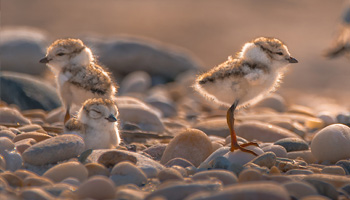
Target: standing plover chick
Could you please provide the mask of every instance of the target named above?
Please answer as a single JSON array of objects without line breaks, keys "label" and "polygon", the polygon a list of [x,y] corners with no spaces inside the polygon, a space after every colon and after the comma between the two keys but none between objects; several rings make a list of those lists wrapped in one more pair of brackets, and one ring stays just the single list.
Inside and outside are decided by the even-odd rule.
[{"label": "standing plover chick", "polygon": [[73,105],[80,107],[85,100],[92,98],[99,98],[112,99],[118,89],[108,73],[104,68],[97,64],[90,49],[84,45],[82,41],[78,39],[58,39],[48,48],[46,57],[40,60],[40,63],[46,63],[56,76],[57,83],[61,99],[66,109],[66,113],[64,121],[65,123],[70,117],[70,110]]},{"label": "standing plover chick", "polygon": [[234,57],[229,57],[227,61],[215,67],[209,71],[197,77],[194,87],[199,93],[211,100],[219,104],[229,107],[226,117],[231,137],[231,152],[237,149],[257,155],[252,151],[243,147],[251,145],[258,145],[252,142],[240,145],[237,141],[236,134],[234,128],[234,112],[236,108],[248,105],[259,101],[262,97],[276,88],[283,74],[285,67],[290,63],[295,63],[299,62],[295,58],[291,57],[286,45],[277,39],[273,38],[261,37],[245,44],[240,52]]},{"label": "standing plover chick", "polygon": [[80,136],[84,139],[86,149],[102,149],[113,148],[119,145],[120,139],[118,128],[118,120],[117,122],[118,111],[117,107],[114,102],[115,101],[100,98],[96,99],[96,98],[85,101],[83,105],[79,111],[77,116],[72,118],[66,122],[64,134],[75,134]]}]

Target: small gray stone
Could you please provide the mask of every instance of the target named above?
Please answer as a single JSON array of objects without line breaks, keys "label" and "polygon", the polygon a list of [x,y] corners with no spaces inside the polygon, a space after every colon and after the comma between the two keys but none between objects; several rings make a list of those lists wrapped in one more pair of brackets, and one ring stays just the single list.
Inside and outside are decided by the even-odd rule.
[{"label": "small gray stone", "polygon": [[27,187],[29,188],[24,188],[21,192],[20,197],[23,199],[27,199],[44,200],[53,200],[54,198],[53,196],[40,188],[35,188]]},{"label": "small gray stone", "polygon": [[344,113],[339,113],[336,117],[338,123],[344,124],[346,125],[350,125],[350,112],[342,112]]},{"label": "small gray stone", "polygon": [[0,133],[0,137],[5,137],[10,139],[11,140],[16,136],[12,131],[8,130],[1,130]]},{"label": "small gray stone", "polygon": [[298,174],[306,174],[306,175],[310,174],[314,174],[314,172],[310,170],[298,169],[292,169],[288,171],[285,173],[289,175]]},{"label": "small gray stone", "polygon": [[342,175],[346,175],[345,170],[340,166],[334,165],[336,166],[327,166],[322,169],[321,173],[328,174]]},{"label": "small gray stone", "polygon": [[156,159],[158,162],[161,158],[166,148],[167,144],[157,144],[152,146],[142,151],[148,154],[153,157],[155,161]]},{"label": "small gray stone", "polygon": [[[6,123],[23,125],[25,124],[29,124],[31,123],[29,119],[25,118],[19,111],[13,108],[4,107],[0,107],[0,123]],[[1,95],[3,92],[0,93],[0,98],[2,99]],[[0,77],[1,79],[1,75],[0,73]],[[0,86],[2,86],[1,83]],[[0,89],[1,91],[1,87]]]},{"label": "small gray stone", "polygon": [[278,157],[282,157],[285,158],[287,157],[287,153],[286,149],[282,146],[278,145],[267,145],[263,147],[261,147],[264,152],[271,152],[276,153],[274,154]]},{"label": "small gray stone", "polygon": [[216,158],[213,161],[213,168],[218,169],[228,169],[229,165],[230,167],[230,163],[229,161],[226,157],[220,156]]},{"label": "small gray stone", "polygon": [[51,163],[54,163],[72,158],[77,156],[84,151],[85,146],[83,140],[79,136],[67,134],[66,135],[56,136],[33,145],[24,151],[22,155],[25,162],[34,165],[43,165]]},{"label": "small gray stone", "polygon": [[244,166],[237,163],[231,163],[227,169],[228,170],[232,172],[237,176],[245,169],[246,169]]},{"label": "small gray stone", "polygon": [[267,152],[267,153],[262,154],[250,161],[250,163],[252,163],[256,164],[260,166],[264,166],[268,168],[270,168],[275,165],[276,161],[276,157],[275,153],[271,152]]},{"label": "small gray stone", "polygon": [[13,150],[11,151],[7,151],[2,153],[3,156],[6,161],[6,169],[11,171],[13,172],[21,168],[23,163],[23,160],[21,154],[19,154],[17,150]]},{"label": "small gray stone", "polygon": [[306,182],[298,181],[288,181],[284,183],[283,184],[283,185],[287,190],[290,195],[291,196],[297,199],[299,199],[306,196],[312,195],[316,195],[318,194],[316,189],[310,184]]},{"label": "small gray stone", "polygon": [[303,180],[309,183],[314,186],[317,190],[319,194],[326,196],[333,200],[337,200],[338,198],[338,193],[335,187],[331,184],[323,181],[312,179],[305,179]]},{"label": "small gray stone", "polygon": [[120,162],[113,167],[110,178],[115,184],[117,186],[118,186],[131,183],[140,186],[146,183],[147,179],[147,177],[145,173],[140,169],[133,164],[129,162]]},{"label": "small gray stone", "polygon": [[339,160],[335,165],[342,167],[345,171],[348,176],[350,173],[350,161],[348,160]]},{"label": "small gray stone", "polygon": [[38,77],[34,77],[29,75],[10,72],[2,72],[0,75],[0,91],[1,89],[0,98],[8,104],[15,104],[22,110],[36,109],[51,110],[56,108],[61,105],[60,99],[57,93],[55,88],[50,85],[43,80],[38,79]]},{"label": "small gray stone", "polygon": [[309,144],[308,146],[307,142],[302,139],[298,138],[283,138],[285,139],[280,139],[273,144],[283,146],[286,150],[288,152],[295,151],[308,150],[309,148]]},{"label": "small gray stone", "polygon": [[121,151],[108,151],[100,155],[97,162],[104,165],[105,167],[109,168],[114,166],[120,162],[127,161],[132,162],[130,163],[136,164],[137,160],[135,156],[128,154],[127,151],[119,150]]},{"label": "small gray stone", "polygon": [[5,137],[0,137],[0,154],[2,154],[7,151],[11,151],[13,150],[15,146],[14,144],[9,138]]},{"label": "small gray stone", "polygon": [[95,199],[113,199],[115,195],[115,186],[113,182],[108,178],[104,176],[94,176],[81,184],[77,190],[76,189],[75,194],[81,199],[90,199],[88,198]]}]

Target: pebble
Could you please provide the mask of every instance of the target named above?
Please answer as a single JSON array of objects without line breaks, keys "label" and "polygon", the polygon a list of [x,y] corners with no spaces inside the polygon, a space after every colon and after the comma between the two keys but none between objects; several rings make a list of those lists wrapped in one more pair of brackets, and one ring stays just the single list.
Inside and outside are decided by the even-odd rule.
[{"label": "pebble", "polygon": [[307,150],[303,151],[298,151],[288,152],[287,154],[287,158],[292,159],[302,158],[305,161],[310,164],[316,162],[316,158],[315,157],[311,151],[312,150]]},{"label": "pebble", "polygon": [[147,179],[147,177],[145,173],[140,169],[133,164],[129,162],[123,162],[118,163],[114,166],[110,174],[111,174],[110,179],[114,182],[116,186],[118,186],[126,184],[134,184],[139,186],[146,183]]},{"label": "pebble", "polygon": [[279,145],[268,145],[260,148],[266,153],[267,152],[271,152],[276,153],[274,154],[278,157],[286,158],[287,156],[287,152],[285,148]]},{"label": "pebble", "polygon": [[[29,119],[25,118],[19,111],[13,108],[4,107],[0,107],[0,123],[20,124],[22,125],[26,124],[30,124],[31,123]],[[2,94],[4,92],[2,91],[0,94]],[[1,74],[0,77],[1,79]],[[1,84],[1,80],[0,82]],[[1,95],[0,96],[2,97]]]},{"label": "pebble", "polygon": [[47,134],[43,133],[35,132],[25,132],[27,133],[23,133],[16,136],[13,140],[15,142],[17,142],[21,140],[31,138],[35,140],[37,142],[38,142],[51,138],[51,136]]},{"label": "pebble", "polygon": [[48,178],[57,183],[69,177],[73,177],[78,179],[81,182],[87,179],[88,175],[88,172],[84,165],[78,162],[74,161],[71,161],[67,162],[56,165],[48,170],[42,176]]},{"label": "pebble", "polygon": [[28,74],[39,75],[46,69],[45,65],[39,65],[38,60],[45,56],[45,48],[47,45],[47,35],[41,30],[32,28],[24,27],[20,27],[12,28],[4,28],[0,33],[1,37],[0,50],[0,58],[2,67],[2,71],[13,71],[20,72]]},{"label": "pebble", "polygon": [[280,139],[273,144],[283,146],[286,150],[287,152],[296,151],[308,150],[309,148],[309,146],[307,142],[300,138],[283,138],[285,139]]},{"label": "pebble", "polygon": [[334,163],[342,159],[350,158],[350,128],[342,124],[334,124],[326,127],[319,131],[314,137],[311,142],[311,150],[313,154],[318,161],[328,161]]},{"label": "pebble", "polygon": [[24,151],[22,155],[25,162],[34,165],[43,165],[51,163],[55,163],[69,159],[77,156],[84,151],[85,146],[83,140],[79,136],[67,134],[66,135],[62,135],[50,138],[43,141],[39,143],[35,144]]},{"label": "pebble", "polygon": [[35,140],[32,138],[26,138],[28,139],[24,139],[17,142],[15,142],[15,146],[18,151],[18,152],[22,154],[26,149],[33,145],[37,143],[36,140]]},{"label": "pebble", "polygon": [[330,124],[334,124],[336,123],[336,119],[335,118],[330,112],[326,111],[323,111],[321,112],[316,116],[324,122],[325,126],[332,125]]},{"label": "pebble", "polygon": [[[41,109],[47,111],[54,109],[61,106],[60,99],[55,88],[48,83],[35,76],[30,76],[32,75],[10,72],[2,72],[0,75],[0,83],[1,89],[0,98],[4,101],[9,104],[16,104],[21,110],[36,109]],[[29,120],[21,115],[16,114],[15,118],[11,117],[8,119],[12,119],[11,123],[30,124]],[[22,123],[19,121],[13,121],[14,119],[26,120]],[[2,112],[0,110],[0,119],[2,118],[1,115]],[[15,93],[12,91],[16,91]]]},{"label": "pebble", "polygon": [[100,155],[97,162],[103,165],[108,168],[112,167],[119,163],[120,162],[126,161],[136,164],[137,160],[135,156],[128,154],[127,151],[119,150],[121,151],[108,151]]},{"label": "pebble", "polygon": [[3,156],[6,161],[6,170],[9,170],[13,172],[21,168],[23,164],[23,160],[21,155],[17,150],[13,150],[11,151],[7,151],[2,153]]},{"label": "pebble", "polygon": [[47,115],[45,111],[40,109],[33,109],[29,110],[26,110],[22,111],[22,114],[26,117],[31,118],[35,118],[44,120],[45,119]]},{"label": "pebble", "polygon": [[200,169],[202,168],[206,168],[211,167],[211,166],[210,162],[211,164],[217,157],[221,157],[228,153],[230,151],[230,147],[223,147],[218,149],[214,152],[202,162],[198,168]]},{"label": "pebble", "polygon": [[[243,165],[247,163],[257,157],[253,155],[253,154],[245,152],[243,152],[239,150],[235,150],[234,152],[229,151],[224,155],[222,156],[228,159],[230,163],[234,163],[238,164]],[[249,146],[245,148],[253,151],[258,155],[260,155],[264,153],[259,147],[253,146]]]},{"label": "pebble", "polygon": [[155,95],[150,97],[149,96],[146,100],[145,98],[145,102],[153,107],[154,107],[161,111],[164,118],[168,118],[173,117],[177,115],[176,105],[169,99],[167,98],[163,98],[159,95]]},{"label": "pebble", "polygon": [[17,170],[13,173],[19,177],[23,180],[27,178],[28,177],[37,177],[37,174],[34,173],[30,171],[24,169],[21,169]]},{"label": "pebble", "polygon": [[216,157],[213,161],[213,168],[218,169],[228,169],[229,165],[230,167],[230,163],[229,161],[226,157],[220,156],[218,157]]},{"label": "pebble", "polygon": [[336,189],[333,185],[323,181],[312,179],[304,179],[306,182],[314,186],[320,195],[322,195],[328,197],[333,200],[337,200],[339,195]]},{"label": "pebble", "polygon": [[10,139],[11,140],[16,136],[12,131],[8,130],[1,130],[0,133],[0,137],[5,137]]},{"label": "pebble", "polygon": [[157,178],[161,181],[159,182],[163,182],[171,180],[181,180],[179,181],[183,180],[183,177],[181,173],[175,169],[171,168],[166,168],[162,170],[158,173]]},{"label": "pebble", "polygon": [[316,195],[318,194],[316,189],[310,184],[306,182],[298,181],[290,181],[283,183],[283,185],[282,186],[286,188],[286,189],[290,195],[291,196],[297,199],[311,195]]},{"label": "pebble", "polygon": [[342,175],[346,175],[345,171],[342,167],[338,166],[327,166],[323,168],[321,172],[321,173],[326,174]]},{"label": "pebble", "polygon": [[300,169],[292,169],[286,172],[287,175],[300,174],[306,174],[304,175],[314,174],[314,172],[310,170]]},{"label": "pebble", "polygon": [[3,154],[4,152],[13,150],[15,147],[14,143],[8,138],[4,137],[0,137],[0,154]]},{"label": "pebble", "polygon": [[192,199],[190,198],[185,198],[193,194],[200,192],[207,192],[214,191],[218,190],[222,188],[221,184],[215,181],[207,182],[201,181],[203,182],[188,183],[187,185],[186,183],[172,184],[168,186],[161,187],[156,190],[145,197],[145,200],[152,200],[159,196],[159,197],[163,197],[167,200],[173,200]]},{"label": "pebble", "polygon": [[88,44],[95,47],[96,50],[96,54],[103,65],[109,66],[113,74],[128,74],[133,72],[143,70],[152,76],[160,77],[169,80],[174,80],[176,76],[188,70],[195,70],[199,68],[198,63],[190,56],[188,52],[162,44],[139,38],[131,40],[127,38],[119,38],[99,39],[88,37],[84,41]]},{"label": "pebble", "polygon": [[43,177],[38,176],[36,177],[30,176],[26,178],[23,181],[23,186],[28,187],[35,187],[48,186],[52,186],[54,184],[50,179]]},{"label": "pebble", "polygon": [[165,150],[162,158],[160,162],[163,164],[167,163],[170,160],[174,158],[183,158],[189,161],[195,166],[199,166],[201,162],[205,160],[212,152],[212,147],[211,142],[207,135],[201,131],[197,129],[188,129],[174,137],[170,142]]},{"label": "pebble", "polygon": [[212,135],[221,137],[225,138],[230,135],[230,132],[227,125],[227,121],[226,118],[222,117],[217,117],[215,118],[211,118],[199,121],[198,123],[193,126],[193,127],[202,131],[208,135]]},{"label": "pebble", "polygon": [[150,155],[154,160],[159,161],[161,158],[167,146],[167,144],[157,144],[152,146],[142,151]]},{"label": "pebble", "polygon": [[23,182],[21,178],[15,174],[11,172],[7,171],[0,173],[0,177],[4,178],[10,187],[11,186],[12,188],[16,188],[21,187],[23,186]]},{"label": "pebble", "polygon": [[244,166],[236,163],[231,163],[227,169],[228,170],[232,172],[236,175],[238,176],[245,168]]},{"label": "pebble", "polygon": [[37,132],[46,133],[46,131],[44,131],[44,129],[39,125],[35,124],[31,124],[29,125],[25,125],[18,128],[19,131],[22,132]]},{"label": "pebble", "polygon": [[276,154],[275,154],[272,152],[266,152],[268,153],[264,153],[256,157],[252,160],[249,162],[256,164],[260,166],[264,166],[268,168],[270,168],[275,165],[276,161]]},{"label": "pebble", "polygon": [[81,184],[81,183],[77,178],[71,177],[67,177],[69,178],[66,178],[59,183],[61,183],[68,184],[75,187],[79,187]]},{"label": "pebble", "polygon": [[282,186],[276,183],[263,181],[258,182],[253,182],[237,184],[230,186],[226,187],[222,190],[211,193],[204,193],[200,195],[187,199],[190,200],[205,200],[218,199],[222,200],[243,199],[250,199],[269,200],[273,199],[284,200],[290,200],[289,194],[286,189]]},{"label": "pebble", "polygon": [[214,169],[216,170],[212,170],[199,172],[193,175],[192,178],[194,180],[208,180],[208,182],[210,178],[216,178],[221,181],[224,186],[232,185],[237,183],[238,181],[238,179],[236,175],[230,171],[224,170]]},{"label": "pebble", "polygon": [[27,187],[29,188],[24,188],[19,195],[21,199],[26,199],[31,200],[29,199],[42,200],[51,200],[55,199],[54,197],[47,192],[40,188],[32,187]]},{"label": "pebble", "polygon": [[336,117],[338,123],[344,124],[346,125],[350,125],[350,112],[342,112],[344,113],[339,113]]},{"label": "pebble", "polygon": [[89,163],[85,165],[85,166],[88,171],[88,177],[96,176],[97,175],[104,176],[108,177],[110,173],[108,169],[103,165],[98,163]]},{"label": "pebble", "polygon": [[85,199],[89,198],[94,199],[113,199],[115,195],[115,186],[113,182],[108,178],[104,176],[94,176],[81,184],[77,190],[76,189],[75,194],[81,199]]},{"label": "pebble", "polygon": [[287,138],[297,138],[301,137],[292,132],[288,130],[271,124],[255,121],[247,121],[249,122],[244,122],[239,125],[235,127],[237,135],[238,135],[250,141],[255,140],[261,141],[264,142],[274,142],[280,139]]},{"label": "pebble", "polygon": [[176,170],[184,177],[188,177],[188,175],[187,170],[183,167],[177,165],[173,165],[175,166],[169,167]]},{"label": "pebble", "polygon": [[273,93],[263,99],[253,106],[256,107],[261,107],[270,108],[278,112],[285,112],[286,110],[286,103],[285,99],[281,96],[277,94]]},{"label": "pebble", "polygon": [[[115,194],[115,199],[120,200],[143,200],[145,197],[145,192],[140,191],[132,189],[126,188],[121,188],[123,189],[118,189]],[[156,200],[155,198],[154,200]]]},{"label": "pebble", "polygon": [[310,174],[312,175],[308,175],[304,177],[303,176],[303,180],[317,180],[321,181],[326,182],[332,185],[336,188],[339,188],[350,183],[350,177],[337,175],[327,174]]},{"label": "pebble", "polygon": [[164,124],[162,122],[158,113],[148,106],[144,104],[143,105],[137,104],[116,103],[118,104],[118,109],[120,113],[119,118],[120,119],[122,124],[125,122],[133,123],[138,125],[142,130],[147,131],[151,131],[160,133],[164,132],[165,128]]},{"label": "pebble", "polygon": [[309,195],[311,196],[307,196],[300,199],[301,200],[331,200],[331,199],[325,196],[319,195]]},{"label": "pebble", "polygon": [[240,183],[242,182],[259,181],[263,180],[264,179],[260,171],[256,169],[250,168],[244,170],[239,174],[238,179]]},{"label": "pebble", "polygon": [[348,160],[339,160],[335,165],[342,167],[345,171],[348,176],[350,173],[350,161]]},{"label": "pebble", "polygon": [[170,160],[165,164],[164,165],[165,167],[180,166],[184,168],[191,166],[193,166],[193,164],[187,160],[183,158],[174,158]]}]

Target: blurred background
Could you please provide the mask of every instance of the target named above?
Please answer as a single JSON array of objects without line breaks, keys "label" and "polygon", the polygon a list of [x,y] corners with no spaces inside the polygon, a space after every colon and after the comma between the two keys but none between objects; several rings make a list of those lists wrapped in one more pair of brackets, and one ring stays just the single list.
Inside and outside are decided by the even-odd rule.
[{"label": "blurred background", "polygon": [[[286,96],[289,101],[312,105],[319,101],[338,104],[344,106],[350,106],[350,60],[345,57],[341,57],[334,59],[328,59],[322,56],[332,43],[341,24],[342,16],[347,2],[343,0],[322,1],[316,0],[263,0],[223,0],[219,1],[205,0],[170,1],[158,0],[98,0],[65,0],[55,1],[33,0],[1,0],[1,29],[23,26],[42,30],[48,37],[48,45],[55,39],[69,37],[79,38],[88,35],[93,35],[101,38],[126,37],[140,37],[176,48],[185,53],[200,66],[198,71],[204,71],[226,60],[228,56],[236,53],[244,43],[258,36],[270,36],[279,38],[287,44],[292,55],[299,60],[298,64],[291,66],[278,92]],[[6,66],[2,65],[2,70]]]}]

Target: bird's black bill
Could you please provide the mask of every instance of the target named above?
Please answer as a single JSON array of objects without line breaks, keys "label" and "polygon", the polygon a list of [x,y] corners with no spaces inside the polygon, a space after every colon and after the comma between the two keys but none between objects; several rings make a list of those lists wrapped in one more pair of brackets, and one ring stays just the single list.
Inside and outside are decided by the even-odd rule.
[{"label": "bird's black bill", "polygon": [[50,60],[46,57],[44,58],[43,58],[38,62],[43,63],[48,63]]},{"label": "bird's black bill", "polygon": [[105,118],[110,122],[116,122],[117,121],[116,117],[112,114],[107,117],[109,118]]},{"label": "bird's black bill", "polygon": [[289,62],[290,63],[298,63],[298,60],[294,59],[296,58],[291,57],[287,59]]}]

